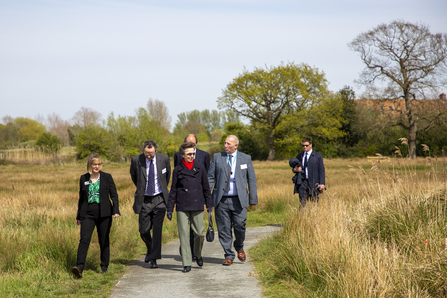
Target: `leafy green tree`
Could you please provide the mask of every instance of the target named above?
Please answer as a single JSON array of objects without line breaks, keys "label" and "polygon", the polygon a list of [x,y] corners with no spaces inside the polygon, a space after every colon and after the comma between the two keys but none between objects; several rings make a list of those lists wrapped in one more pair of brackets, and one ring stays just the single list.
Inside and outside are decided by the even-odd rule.
[{"label": "leafy green tree", "polygon": [[107,130],[101,127],[96,126],[92,125],[88,125],[81,131],[75,136],[75,145],[77,152],[77,159],[83,159],[87,157],[92,153],[96,153],[107,158],[110,158],[110,151],[109,153],[110,145],[110,139]]},{"label": "leafy green tree", "polygon": [[265,141],[266,136],[261,129],[251,126],[238,122],[240,123],[227,123],[225,126],[225,132],[220,141],[220,146],[223,151],[223,145],[225,140],[228,135],[236,135],[239,140],[238,150],[239,150],[247,154],[250,154],[253,160],[265,160],[268,156],[269,148]]},{"label": "leafy green tree", "polygon": [[52,134],[48,132],[43,132],[45,133],[41,134],[36,143],[35,146],[45,152],[49,153],[53,155],[53,157],[56,157],[61,148],[62,143],[58,136]]},{"label": "leafy green tree", "polygon": [[18,136],[20,140],[20,142],[24,142],[32,140],[37,140],[42,133],[45,132],[45,126],[37,121],[32,119],[22,117],[18,117],[13,120],[14,125],[18,128],[17,133]]},{"label": "leafy green tree", "polygon": [[218,104],[219,108],[231,110],[251,120],[255,123],[262,125],[268,132],[267,142],[269,147],[268,159],[271,160],[275,159],[275,129],[284,121],[285,117],[307,109],[312,106],[314,106],[323,98],[328,98],[327,82],[323,72],[304,64],[297,65],[293,63],[289,63],[265,69],[255,68],[253,72],[245,71],[228,84],[222,95],[218,100]]},{"label": "leafy green tree", "polygon": [[338,138],[342,137],[344,133],[341,129],[344,120],[342,117],[343,103],[340,96],[331,92],[327,92],[324,96],[320,97],[319,100],[312,102],[307,109],[303,109],[283,117],[283,121],[279,124],[275,130],[276,142],[275,146],[280,158],[288,158],[297,154],[297,149],[300,150],[299,145],[303,137],[310,137],[315,140],[318,139],[326,143],[334,141]]},{"label": "leafy green tree", "polygon": [[[447,71],[445,65],[447,57],[447,34],[432,34],[427,26],[423,24],[414,24],[398,20],[387,24],[382,24],[367,32],[359,34],[349,45],[351,49],[359,53],[361,58],[365,65],[365,69],[361,74],[358,82],[378,94],[376,98],[381,99],[405,99],[405,109],[400,110],[400,115],[396,120],[396,124],[407,130],[408,138],[409,154],[411,158],[415,158],[417,133],[429,128],[420,124],[418,112],[414,105],[414,100],[426,98],[426,94],[438,92],[438,88],[445,86]],[[377,88],[375,82],[383,82],[389,84],[384,88]],[[442,113],[446,113],[445,109],[438,112],[438,116]]]}]

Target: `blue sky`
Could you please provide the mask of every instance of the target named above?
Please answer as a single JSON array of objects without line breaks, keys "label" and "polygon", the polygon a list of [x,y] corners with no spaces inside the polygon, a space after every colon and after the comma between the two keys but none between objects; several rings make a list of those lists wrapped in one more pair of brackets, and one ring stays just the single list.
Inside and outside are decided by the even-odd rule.
[{"label": "blue sky", "polygon": [[217,109],[217,100],[228,83],[245,69],[277,65],[283,62],[305,63],[324,71],[331,90],[337,91],[345,85],[351,85],[359,95],[362,91],[354,83],[363,66],[357,54],[346,46],[359,34],[369,30],[380,24],[399,19],[411,22],[422,22],[430,26],[432,33],[447,33],[447,0],[392,0],[384,1],[342,0],[336,1],[266,0],[262,1],[248,0],[209,0],[117,1],[0,0],[0,119],[5,116],[33,118],[55,113],[68,121],[81,107],[88,107],[100,112],[105,119],[112,111],[117,115],[134,115],[135,109],[145,106],[149,97],[164,101],[175,124],[179,113],[196,109]]}]

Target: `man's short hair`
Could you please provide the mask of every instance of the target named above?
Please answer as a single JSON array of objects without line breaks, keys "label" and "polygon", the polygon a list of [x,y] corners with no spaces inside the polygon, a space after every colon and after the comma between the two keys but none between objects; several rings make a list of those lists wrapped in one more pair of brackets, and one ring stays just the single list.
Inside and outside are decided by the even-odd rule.
[{"label": "man's short hair", "polygon": [[148,140],[143,143],[143,150],[148,147],[149,148],[155,148],[155,151],[159,150],[158,149],[158,143],[156,141],[152,140]]},{"label": "man's short hair", "polygon": [[305,137],[307,138],[303,138],[302,143],[307,142],[310,144],[312,144],[312,142],[311,138]]},{"label": "man's short hair", "polygon": [[194,134],[187,134],[184,139],[184,143],[188,142],[187,141],[187,137],[188,139],[189,135],[193,135],[195,139],[197,145],[198,141],[197,136]]},{"label": "man's short hair", "polygon": [[185,154],[185,150],[191,148],[195,148],[196,145],[192,142],[186,142],[180,145],[182,146],[179,147],[179,151],[181,155],[184,155]]}]

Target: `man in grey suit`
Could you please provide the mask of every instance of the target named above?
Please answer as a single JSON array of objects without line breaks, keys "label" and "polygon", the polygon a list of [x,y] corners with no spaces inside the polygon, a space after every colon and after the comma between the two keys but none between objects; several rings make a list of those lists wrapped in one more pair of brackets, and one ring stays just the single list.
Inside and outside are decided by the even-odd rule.
[{"label": "man in grey suit", "polygon": [[[161,258],[162,228],[165,215],[167,202],[169,195],[168,186],[171,174],[171,168],[169,158],[167,155],[155,152],[158,150],[158,142],[151,140],[143,142],[144,153],[131,158],[130,173],[132,180],[136,187],[133,208],[135,213],[139,215],[139,229],[140,235],[147,248],[147,252],[145,258],[146,263],[150,262],[150,268],[158,268],[156,260]],[[152,228],[152,238],[150,231]]]},{"label": "man in grey suit", "polygon": [[237,136],[231,135],[225,139],[225,151],[214,154],[208,173],[208,178],[212,191],[213,205],[215,209],[216,222],[218,230],[219,240],[224,250],[224,255],[225,259],[223,265],[228,266],[232,264],[235,257],[235,253],[231,248],[233,240],[232,231],[232,226],[235,238],[234,247],[237,252],[238,258],[242,262],[246,260],[246,256],[243,249],[245,236],[247,213],[246,207],[258,204],[256,180],[255,173],[251,159],[251,156],[238,151],[237,148],[239,142]]},{"label": "man in grey suit", "polygon": [[[298,154],[296,158],[301,162],[302,166],[302,175],[303,177],[302,182],[298,191],[300,200],[301,206],[305,206],[308,200],[318,201],[318,195],[322,193],[325,187],[325,169],[322,155],[312,149],[312,140],[309,138],[305,138],[302,140],[302,144],[304,151]],[[298,167],[294,167],[294,172],[298,172]]]}]

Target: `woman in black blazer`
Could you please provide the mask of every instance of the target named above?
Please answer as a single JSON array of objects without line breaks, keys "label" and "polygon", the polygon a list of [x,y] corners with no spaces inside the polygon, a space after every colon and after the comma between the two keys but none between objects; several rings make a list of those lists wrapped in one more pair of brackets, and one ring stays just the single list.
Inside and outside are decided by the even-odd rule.
[{"label": "woman in black blazer", "polygon": [[110,256],[109,235],[112,222],[112,214],[114,219],[120,216],[119,207],[118,196],[112,176],[101,171],[102,165],[101,158],[96,154],[91,154],[88,159],[87,164],[88,173],[81,176],[80,180],[79,199],[76,220],[77,225],[81,225],[80,240],[77,255],[77,263],[72,269],[72,273],[78,278],[82,277],[82,272],[84,268],[88,249],[93,231],[96,225],[100,248],[101,268],[102,273],[108,272],[108,268]]},{"label": "woman in black blazer", "polygon": [[203,232],[204,228],[203,216],[204,206],[206,204],[208,213],[212,212],[212,205],[210,187],[208,182],[207,173],[205,166],[194,162],[194,152],[195,144],[191,142],[186,142],[180,146],[179,151],[183,158],[182,163],[174,168],[171,188],[167,206],[167,218],[171,220],[174,207],[176,204],[178,230],[180,242],[183,268],[182,272],[186,273],[191,270],[192,260],[191,249],[189,244],[190,234],[190,228],[188,223],[190,221],[194,236],[194,251],[198,266],[203,266],[203,258],[201,253],[204,240],[204,236]]}]

